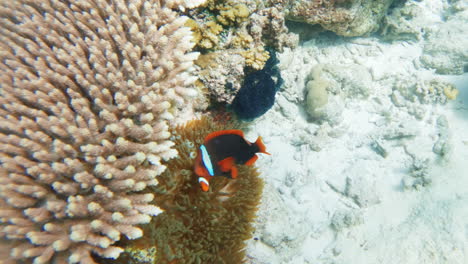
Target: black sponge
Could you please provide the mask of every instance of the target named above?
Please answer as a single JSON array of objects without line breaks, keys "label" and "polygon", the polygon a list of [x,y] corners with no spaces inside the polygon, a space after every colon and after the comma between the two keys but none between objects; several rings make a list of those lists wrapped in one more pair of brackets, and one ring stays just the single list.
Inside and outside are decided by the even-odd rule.
[{"label": "black sponge", "polygon": [[241,120],[251,120],[260,116],[267,112],[274,104],[275,95],[282,82],[280,74],[277,68],[275,67],[278,62],[274,51],[270,51],[270,57],[262,70],[252,72],[246,75],[243,85],[237,94],[231,106],[233,110]]}]

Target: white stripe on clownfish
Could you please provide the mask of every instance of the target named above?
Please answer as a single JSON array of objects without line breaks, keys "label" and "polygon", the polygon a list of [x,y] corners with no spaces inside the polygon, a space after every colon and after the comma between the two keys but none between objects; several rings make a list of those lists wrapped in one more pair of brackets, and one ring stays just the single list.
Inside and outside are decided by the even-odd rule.
[{"label": "white stripe on clownfish", "polygon": [[204,165],[208,172],[210,176],[214,176],[214,172],[210,157],[209,156],[208,152],[205,146],[203,145],[201,145],[200,148],[202,156],[202,160]]}]

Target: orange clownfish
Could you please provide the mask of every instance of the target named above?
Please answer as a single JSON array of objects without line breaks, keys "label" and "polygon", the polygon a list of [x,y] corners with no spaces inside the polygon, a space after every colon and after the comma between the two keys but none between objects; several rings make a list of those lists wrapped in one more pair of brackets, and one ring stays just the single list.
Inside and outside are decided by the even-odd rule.
[{"label": "orange clownfish", "polygon": [[205,192],[209,190],[209,182],[212,176],[223,176],[234,179],[237,177],[238,171],[235,165],[238,164],[253,165],[258,158],[257,153],[268,154],[260,136],[254,143],[245,140],[243,132],[240,130],[223,130],[210,133],[205,137],[204,144],[199,147],[194,169],[196,174],[199,176],[198,180],[200,184],[201,188]]}]

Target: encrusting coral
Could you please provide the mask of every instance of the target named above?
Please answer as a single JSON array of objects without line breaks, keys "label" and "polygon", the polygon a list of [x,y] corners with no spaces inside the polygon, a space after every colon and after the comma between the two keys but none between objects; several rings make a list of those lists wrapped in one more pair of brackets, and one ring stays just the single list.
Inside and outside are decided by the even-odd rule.
[{"label": "encrusting coral", "polygon": [[190,87],[196,79],[189,73],[198,53],[189,53],[193,46],[191,32],[184,24],[187,18],[178,16],[177,9],[192,8],[204,1],[160,0],[110,1],[0,0],[0,263],[95,263],[93,255],[109,258],[117,258],[123,249],[114,244],[122,238],[135,239],[142,236],[142,229],[136,225],[148,223],[161,209],[151,203],[155,195],[146,191],[148,186],[155,186],[158,182],[156,177],[166,170],[164,163],[177,155],[168,124],[178,120],[181,112],[189,112],[192,106],[187,100],[197,93]]},{"label": "encrusting coral", "polygon": [[[177,127],[173,133],[179,158],[168,161],[168,169],[158,177],[159,185],[152,188],[155,194],[155,204],[165,210],[148,225],[144,225],[146,237],[134,241],[133,248],[139,247],[145,250],[156,245],[157,250],[155,263],[182,263],[186,264],[197,263],[244,263],[244,254],[245,240],[250,238],[252,234],[252,220],[255,215],[264,184],[256,168],[251,166],[240,165],[238,178],[234,180],[221,177],[214,177],[210,183],[210,192],[202,192],[193,169],[198,147],[202,144],[206,135],[214,131],[226,129],[239,128],[234,124],[215,122],[212,118],[204,118],[192,121],[183,126]],[[125,263],[135,263],[130,261]]]}]

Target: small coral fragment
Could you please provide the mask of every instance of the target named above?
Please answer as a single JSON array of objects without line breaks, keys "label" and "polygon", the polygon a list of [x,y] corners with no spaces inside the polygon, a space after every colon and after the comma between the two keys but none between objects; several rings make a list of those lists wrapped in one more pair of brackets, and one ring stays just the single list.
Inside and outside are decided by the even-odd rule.
[{"label": "small coral fragment", "polygon": [[248,8],[245,4],[236,4],[232,6],[225,4],[220,11],[220,13],[217,17],[217,19],[220,23],[224,25],[228,25],[239,24],[247,19],[250,14],[250,12]]},{"label": "small coral fragment", "polygon": [[450,100],[455,100],[458,95],[459,91],[452,85],[448,85],[444,87],[443,90],[444,95]]},{"label": "small coral fragment", "polygon": [[230,44],[234,47],[237,48],[242,48],[249,47],[254,41],[252,37],[248,34],[244,32],[238,32],[232,40]]},{"label": "small coral fragment", "polygon": [[411,76],[407,78],[399,81],[395,85],[392,97],[392,99],[397,106],[401,106],[405,105],[404,99],[409,101],[413,101],[417,100],[423,103],[433,103],[446,104],[450,100],[455,100],[458,94],[458,91],[453,84],[442,80],[437,78],[430,80],[420,80],[415,76]]},{"label": "small coral fragment", "polygon": [[269,58],[270,57],[268,51],[267,51],[261,46],[260,46],[253,49],[242,51],[241,54],[245,59],[245,61],[246,65],[251,67],[256,70],[261,70],[264,66],[266,62]]},{"label": "small coral fragment", "polygon": [[201,23],[201,24],[196,21],[192,19],[188,19],[185,25],[191,29],[193,33],[193,40],[197,47],[204,49],[212,49],[216,47],[219,42],[219,35],[223,30],[222,26],[213,21],[209,21],[205,23]]}]

